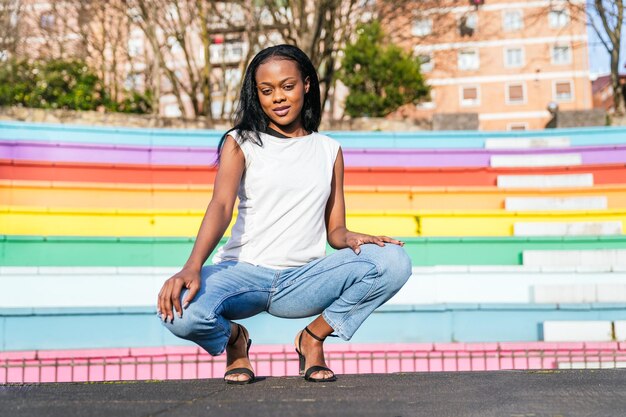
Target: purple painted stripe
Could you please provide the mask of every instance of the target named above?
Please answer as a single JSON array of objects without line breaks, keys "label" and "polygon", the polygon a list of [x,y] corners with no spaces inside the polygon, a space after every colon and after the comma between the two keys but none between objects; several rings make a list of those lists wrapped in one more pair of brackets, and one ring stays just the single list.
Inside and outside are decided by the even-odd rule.
[{"label": "purple painted stripe", "polygon": [[[155,147],[110,145],[102,144],[56,143],[36,141],[14,141],[0,140],[0,158],[5,159],[68,162],[72,161],[102,163],[116,163],[135,164],[208,166],[212,164],[216,156],[216,148],[184,147]],[[615,146],[587,146],[551,149],[509,150],[455,149],[343,149],[346,166],[389,166],[454,167],[488,166],[491,155],[541,155],[573,153],[581,154],[583,164],[626,163],[626,145]]]}]

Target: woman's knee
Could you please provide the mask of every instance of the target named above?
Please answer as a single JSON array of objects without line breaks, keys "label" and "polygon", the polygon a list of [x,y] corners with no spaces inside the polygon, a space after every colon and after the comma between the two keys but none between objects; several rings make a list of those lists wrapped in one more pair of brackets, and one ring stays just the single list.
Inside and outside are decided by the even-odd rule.
[{"label": "woman's knee", "polygon": [[[201,309],[197,301],[192,301],[187,308],[182,310],[182,317],[179,317],[178,312],[173,309],[173,320],[162,323],[171,333],[178,337],[189,340],[193,340],[194,336],[203,329],[206,331],[212,327],[211,321],[205,319],[211,313]],[[183,287],[180,297],[182,307],[185,295],[188,290],[184,288]]]},{"label": "woman's knee", "polygon": [[370,256],[373,256],[373,261],[381,268],[381,272],[383,277],[382,283],[391,291],[397,291],[403,286],[412,274],[412,265],[410,257],[402,246],[390,243],[386,243],[384,247],[376,245],[371,245]]}]

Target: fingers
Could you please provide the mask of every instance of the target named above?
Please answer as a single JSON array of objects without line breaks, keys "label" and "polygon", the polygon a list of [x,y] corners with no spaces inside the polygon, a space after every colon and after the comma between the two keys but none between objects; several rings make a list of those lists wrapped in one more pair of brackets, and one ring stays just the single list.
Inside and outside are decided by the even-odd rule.
[{"label": "fingers", "polygon": [[189,290],[185,298],[183,308],[187,308],[189,304],[194,298],[198,291],[200,287],[200,284],[198,280],[194,280],[189,283],[188,283],[187,287]]},{"label": "fingers", "polygon": [[172,323],[174,316],[174,306],[179,313],[180,318],[182,315],[182,311],[179,300],[181,289],[183,284],[181,278],[171,278],[165,282],[165,283],[159,294],[159,313],[164,321],[167,322],[168,317]]},{"label": "fingers", "polygon": [[[180,319],[182,316],[182,310],[180,302],[180,296],[182,285],[180,286],[175,286],[173,290],[171,298],[175,312],[177,312]],[[172,321],[173,319],[173,314],[172,316]]]},{"label": "fingers", "polygon": [[360,244],[358,243],[354,243],[356,244],[349,244],[349,246],[354,252],[357,256],[360,252]]},{"label": "fingers", "polygon": [[398,240],[392,238],[387,236],[377,236],[385,242],[390,243],[397,244],[401,246],[404,246],[405,242]]},{"label": "fingers", "polygon": [[171,280],[167,280],[164,284],[159,294],[159,313],[162,319],[166,322],[171,312],[171,300],[170,296],[171,292]]}]

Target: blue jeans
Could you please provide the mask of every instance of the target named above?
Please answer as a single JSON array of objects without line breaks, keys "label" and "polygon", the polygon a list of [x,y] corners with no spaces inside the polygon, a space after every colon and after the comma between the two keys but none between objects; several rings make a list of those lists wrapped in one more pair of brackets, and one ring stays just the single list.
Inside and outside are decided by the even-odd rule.
[{"label": "blue jeans", "polygon": [[[274,316],[286,318],[301,318],[321,314],[337,335],[347,341],[371,313],[398,292],[411,275],[411,261],[403,247],[387,242],[384,247],[373,244],[360,245],[361,252],[357,255],[348,247],[298,267],[280,270],[257,266],[244,262],[229,260],[212,265],[205,265],[201,271],[201,288],[180,318],[175,313],[173,322],[160,322],[176,336],[196,343],[212,355],[219,355],[224,351],[231,332],[231,320],[245,319],[265,311]],[[183,288],[180,298],[182,305],[187,289]]]}]

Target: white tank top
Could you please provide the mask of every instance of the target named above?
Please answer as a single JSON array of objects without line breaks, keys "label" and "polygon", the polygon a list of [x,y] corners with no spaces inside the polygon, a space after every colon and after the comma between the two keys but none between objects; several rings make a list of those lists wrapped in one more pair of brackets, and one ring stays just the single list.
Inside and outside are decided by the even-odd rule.
[{"label": "white tank top", "polygon": [[334,164],[341,143],[325,135],[315,132],[306,136],[291,138],[280,138],[260,132],[263,147],[249,141],[242,143],[237,130],[229,133],[239,144],[245,156],[245,170],[238,189],[238,214],[229,239],[216,253],[212,259],[213,264],[228,260],[237,260],[274,269],[284,269],[303,265],[326,254],[326,238],[325,210],[330,193]]}]

